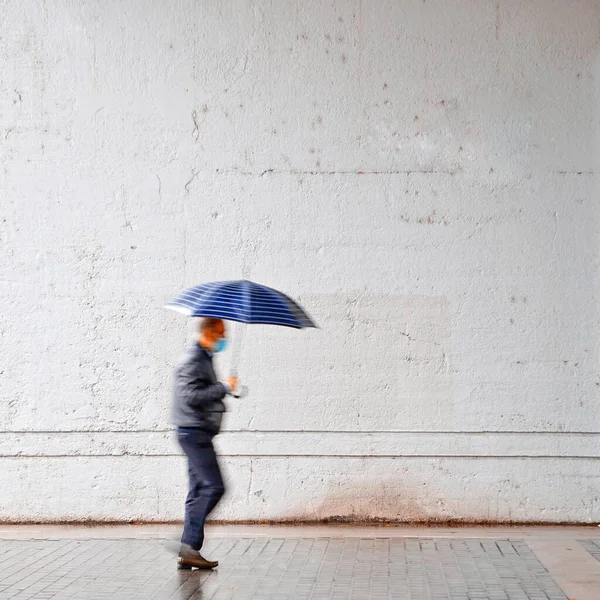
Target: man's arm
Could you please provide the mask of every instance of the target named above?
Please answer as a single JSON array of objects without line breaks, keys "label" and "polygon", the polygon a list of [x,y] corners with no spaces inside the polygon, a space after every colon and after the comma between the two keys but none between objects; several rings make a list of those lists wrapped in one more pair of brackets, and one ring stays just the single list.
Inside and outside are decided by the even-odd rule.
[{"label": "man's arm", "polygon": [[202,377],[202,373],[198,374],[197,366],[189,363],[181,366],[178,371],[177,376],[177,385],[179,394],[185,401],[187,405],[194,407],[198,407],[216,402],[223,399],[228,392],[226,385],[220,382],[213,384],[207,384],[207,378]]}]

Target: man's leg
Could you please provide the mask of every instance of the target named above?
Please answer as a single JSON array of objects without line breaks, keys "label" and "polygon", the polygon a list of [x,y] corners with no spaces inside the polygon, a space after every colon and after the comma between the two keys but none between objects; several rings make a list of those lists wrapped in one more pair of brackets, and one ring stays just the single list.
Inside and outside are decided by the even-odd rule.
[{"label": "man's leg", "polygon": [[188,458],[190,487],[186,503],[185,519],[182,543],[197,551],[201,549],[204,539],[204,525],[207,517],[220,500],[224,492],[224,486],[216,455],[210,438],[201,432],[195,433],[179,433],[179,441]]},{"label": "man's leg", "polygon": [[187,542],[183,540],[193,539],[193,524],[191,520],[192,513],[190,509],[199,492],[200,484],[191,463],[189,456],[188,457],[188,467],[189,489],[185,504],[185,509],[184,526],[181,541],[183,543],[187,543],[191,546],[193,546]]}]

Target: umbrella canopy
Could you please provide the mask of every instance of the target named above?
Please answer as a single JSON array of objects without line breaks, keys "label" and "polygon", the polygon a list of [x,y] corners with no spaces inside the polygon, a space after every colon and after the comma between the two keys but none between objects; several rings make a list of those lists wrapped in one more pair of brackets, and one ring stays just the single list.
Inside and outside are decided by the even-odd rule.
[{"label": "umbrella canopy", "polygon": [[317,326],[301,307],[289,297],[279,291],[245,280],[216,282],[199,285],[182,292],[166,306],[191,317],[209,317],[249,324],[266,324],[284,326],[299,329]]}]

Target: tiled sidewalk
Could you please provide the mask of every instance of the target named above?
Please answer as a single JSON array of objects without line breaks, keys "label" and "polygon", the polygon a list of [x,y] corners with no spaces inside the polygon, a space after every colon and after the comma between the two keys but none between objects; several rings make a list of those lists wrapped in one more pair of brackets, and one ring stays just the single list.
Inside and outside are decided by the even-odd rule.
[{"label": "tiled sidewalk", "polygon": [[[61,539],[56,534],[44,539],[28,539],[22,534],[10,536],[4,527],[0,535],[0,600],[73,600],[226,599],[299,600],[303,599],[376,600],[383,599],[430,600],[567,600],[569,591],[563,591],[532,548],[537,542],[543,549],[557,543],[557,538],[525,535],[516,529],[507,537],[490,535],[489,530],[481,537],[464,537],[463,532],[440,534],[439,530],[421,529],[418,537],[400,535],[397,529],[371,529],[367,538],[361,530],[331,528],[329,532],[309,528],[273,528],[239,530],[237,535],[218,529],[211,533],[204,554],[221,562],[214,572],[176,571],[175,548],[171,534],[153,536],[140,527],[137,537],[108,538],[106,528],[80,530],[78,537],[72,529]],[[591,564],[598,565],[598,573],[591,572],[590,596],[578,595],[577,600],[600,599],[600,564],[588,553]],[[600,534],[597,539],[569,540],[568,545],[579,544],[580,552],[600,547]],[[563,585],[569,582],[559,573]],[[597,588],[592,578],[598,575]]]}]

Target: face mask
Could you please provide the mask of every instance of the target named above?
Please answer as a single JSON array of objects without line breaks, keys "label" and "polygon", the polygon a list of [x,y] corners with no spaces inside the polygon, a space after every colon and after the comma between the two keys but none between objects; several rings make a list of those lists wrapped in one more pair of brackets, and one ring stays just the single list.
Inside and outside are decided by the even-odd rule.
[{"label": "face mask", "polygon": [[227,339],[225,338],[221,338],[217,343],[212,351],[216,353],[221,352],[226,348],[227,344]]}]

